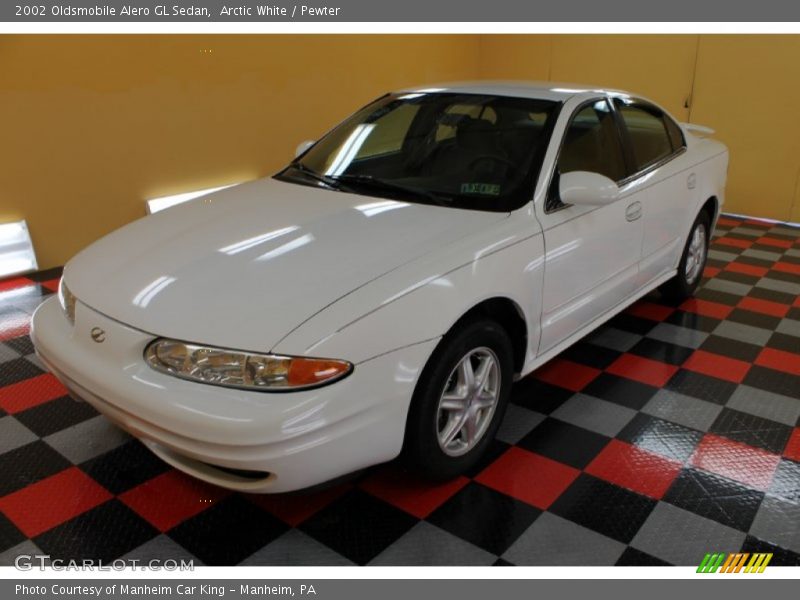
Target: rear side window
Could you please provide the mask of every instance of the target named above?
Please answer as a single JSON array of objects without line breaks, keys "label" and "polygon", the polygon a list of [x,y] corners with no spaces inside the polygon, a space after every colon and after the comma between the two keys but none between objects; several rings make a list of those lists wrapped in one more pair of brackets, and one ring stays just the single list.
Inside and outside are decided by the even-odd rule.
[{"label": "rear side window", "polygon": [[632,103],[617,99],[617,108],[627,131],[637,172],[673,154],[673,141],[667,126],[665,116],[661,110],[649,105]]},{"label": "rear side window", "polygon": [[604,100],[599,100],[579,109],[573,118],[566,132],[558,160],[558,169],[561,174],[577,171],[587,171],[602,174],[615,181],[625,178],[625,167],[623,154],[615,121],[608,102]]}]

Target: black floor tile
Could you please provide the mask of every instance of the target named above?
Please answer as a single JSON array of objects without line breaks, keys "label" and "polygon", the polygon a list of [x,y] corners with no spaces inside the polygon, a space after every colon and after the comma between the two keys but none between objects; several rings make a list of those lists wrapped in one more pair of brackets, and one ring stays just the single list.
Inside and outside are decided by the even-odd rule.
[{"label": "black floor tile", "polygon": [[4,386],[11,385],[43,374],[44,372],[30,361],[22,357],[5,362],[0,363],[0,381],[2,381]]},{"label": "black floor tile", "polygon": [[703,343],[700,347],[701,350],[728,357],[747,362],[753,362],[762,350],[761,346],[755,345],[711,334]]},{"label": "black floor tile", "polygon": [[542,512],[532,506],[495,491],[475,482],[471,482],[430,515],[427,520],[441,528],[483,549],[497,555],[503,554]]},{"label": "black floor tile", "polygon": [[740,551],[750,553],[772,553],[773,557],[770,561],[769,566],[800,566],[800,554],[793,552],[757,538],[749,534],[745,539]]},{"label": "black floor tile", "polygon": [[355,563],[362,565],[367,563],[406,533],[417,521],[414,517],[363,491],[354,488],[308,519],[300,526],[301,530]]},{"label": "black floor tile", "polygon": [[602,373],[583,389],[582,393],[590,395],[636,410],[641,410],[657,392],[659,388],[607,373]]},{"label": "black floor tile", "polygon": [[558,408],[573,395],[572,391],[540,381],[531,375],[513,384],[510,401],[513,403],[544,414],[549,414]]},{"label": "black floor tile", "polygon": [[71,463],[60,454],[41,440],[33,442],[0,455],[0,496],[14,492],[40,480],[55,474],[69,467]]},{"label": "black floor tile", "polygon": [[650,338],[644,338],[631,348],[629,352],[639,356],[677,366],[681,365],[693,354],[694,349],[682,346],[664,342]]},{"label": "black floor tile", "polygon": [[632,547],[627,547],[616,563],[617,566],[672,566],[667,562],[662,560],[644,552]]},{"label": "black floor tile", "polygon": [[725,405],[737,388],[735,383],[687,370],[680,370],[666,383],[665,388],[671,391],[721,405]]},{"label": "black floor tile", "polygon": [[563,352],[560,357],[565,358],[574,362],[598,369],[605,369],[623,353],[612,349],[599,346],[586,342],[579,342]]},{"label": "black floor tile", "polygon": [[780,323],[782,318],[739,308],[735,308],[728,317],[728,320],[768,330],[775,330]]},{"label": "black floor tile", "polygon": [[87,461],[81,465],[81,469],[108,490],[115,494],[120,494],[165,472],[170,469],[169,465],[157,457],[140,442],[136,440],[132,440],[115,449]]},{"label": "black floor tile", "polygon": [[27,539],[25,535],[10,521],[0,512],[0,554],[8,549],[13,547]]},{"label": "black floor tile", "polygon": [[763,449],[776,454],[781,454],[787,443],[792,433],[792,428],[783,424],[725,407],[720,413],[709,429],[710,432],[754,447]]},{"label": "black floor tile", "polygon": [[555,502],[548,511],[626,544],[630,542],[655,507],[658,502],[588,475],[582,474]]},{"label": "black floor tile", "polygon": [[641,413],[638,413],[620,432],[616,437],[645,450],[675,461],[682,462],[688,460],[703,437],[703,433],[680,425]]},{"label": "black floor tile", "polygon": [[712,332],[721,322],[721,320],[682,310],[677,310],[666,318],[664,322],[678,326],[693,329],[704,332]]},{"label": "black floor tile", "polygon": [[44,437],[93,417],[99,414],[92,406],[85,402],[77,402],[67,395],[63,397],[38,405],[19,413],[15,413],[15,418],[40,437]]},{"label": "black floor tile", "polygon": [[785,334],[777,332],[772,334],[772,335],[765,345],[768,347],[792,353],[800,353],[800,337]]},{"label": "black floor tile", "polygon": [[66,561],[88,559],[99,560],[107,563],[127,553],[156,536],[158,532],[147,522],[118,500],[112,499],[38,536],[34,540],[38,547],[53,558]]},{"label": "black floor tile", "polygon": [[602,449],[611,440],[604,436],[553,418],[547,418],[530,432],[519,442],[517,446],[580,469],[584,468]]},{"label": "black floor tile", "polygon": [[748,372],[743,381],[744,384],[767,391],[795,398],[800,399],[800,376],[755,365],[753,365]]},{"label": "black floor tile", "polygon": [[620,313],[607,322],[609,325],[617,329],[641,335],[645,335],[651,331],[658,323],[652,320],[638,317],[625,313]]},{"label": "black floor tile", "polygon": [[13,338],[5,342],[6,345],[22,355],[32,354],[34,351],[34,347],[30,338],[27,334],[19,337]]},{"label": "black floor tile", "polygon": [[222,500],[213,506],[181,523],[168,532],[169,537],[188,550],[205,564],[212,566],[229,566],[237,564],[284,533],[288,528],[283,522],[238,495],[233,495]]},{"label": "black floor tile", "polygon": [[683,469],[663,498],[663,500],[683,509],[741,531],[748,532],[765,494],[730,480],[705,471],[689,467]]}]

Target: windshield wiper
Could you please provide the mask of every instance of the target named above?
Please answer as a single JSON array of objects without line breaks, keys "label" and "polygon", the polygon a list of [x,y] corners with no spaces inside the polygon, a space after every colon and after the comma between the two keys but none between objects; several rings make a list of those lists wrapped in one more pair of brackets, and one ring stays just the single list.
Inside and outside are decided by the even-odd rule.
[{"label": "windshield wiper", "polygon": [[321,183],[332,189],[338,190],[342,187],[336,178],[329,177],[321,174],[308,167],[301,162],[293,162],[288,167],[296,170],[303,174],[309,178]]},{"label": "windshield wiper", "polygon": [[412,195],[417,198],[424,198],[438,205],[445,206],[453,202],[451,198],[424,189],[406,185],[387,180],[376,178],[370,175],[360,174],[342,174],[332,179],[338,182],[344,182],[348,184],[358,184],[400,193]]}]

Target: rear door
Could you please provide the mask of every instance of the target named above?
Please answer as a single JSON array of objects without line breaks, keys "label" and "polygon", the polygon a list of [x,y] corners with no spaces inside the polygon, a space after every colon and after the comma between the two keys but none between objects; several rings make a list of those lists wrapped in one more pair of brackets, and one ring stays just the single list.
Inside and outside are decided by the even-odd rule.
[{"label": "rear door", "polygon": [[685,141],[679,127],[665,112],[648,102],[627,97],[613,99],[622,126],[623,136],[629,150],[628,160],[632,166],[630,175],[624,185],[638,187],[641,191],[639,198],[642,204],[643,224],[642,257],[636,287],[642,287],[674,268],[678,260],[689,225],[687,221],[694,217],[689,213],[695,205],[696,175],[687,162]]}]

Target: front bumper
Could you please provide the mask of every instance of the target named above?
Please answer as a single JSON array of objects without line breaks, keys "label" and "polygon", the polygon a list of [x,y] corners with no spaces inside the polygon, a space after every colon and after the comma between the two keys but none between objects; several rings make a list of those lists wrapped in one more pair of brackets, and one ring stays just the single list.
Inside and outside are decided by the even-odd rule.
[{"label": "front bumper", "polygon": [[[143,361],[143,349],[155,336],[123,325],[78,302],[74,327],[67,321],[55,297],[42,303],[33,317],[31,336],[37,352],[49,369],[76,396],[88,402],[114,422],[137,437],[166,462],[205,481],[236,490],[254,492],[284,492],[312,486],[362,468],[393,459],[401,450],[408,406],[420,371],[436,344],[435,340],[405,348],[359,363],[349,377],[331,385],[308,391],[281,393],[254,392],[222,388],[183,380],[154,371]],[[90,331],[99,327],[106,333],[103,343],[93,341]]]}]

